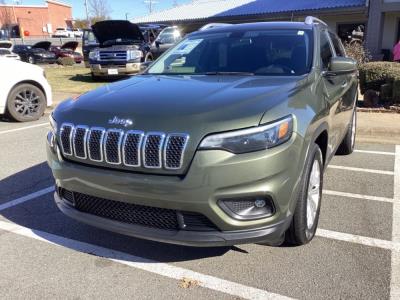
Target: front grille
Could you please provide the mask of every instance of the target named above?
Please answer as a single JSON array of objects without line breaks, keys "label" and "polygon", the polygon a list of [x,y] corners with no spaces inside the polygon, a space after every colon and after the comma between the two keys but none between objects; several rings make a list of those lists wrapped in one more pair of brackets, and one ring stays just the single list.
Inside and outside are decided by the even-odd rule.
[{"label": "front grille", "polygon": [[99,56],[100,54],[100,60],[103,61],[108,61],[123,60],[127,60],[127,51],[100,51]]},{"label": "front grille", "polygon": [[66,156],[71,156],[78,159],[83,162],[103,162],[114,166],[123,166],[131,168],[138,168],[142,167],[150,169],[157,169],[178,170],[182,168],[186,148],[189,138],[186,134],[167,134],[159,132],[153,132],[145,133],[141,131],[126,131],[114,129],[107,130],[103,128],[80,125],[75,126],[69,123],[65,123],[61,126],[60,133],[60,141],[62,153]]},{"label": "front grille", "polygon": [[[76,209],[79,211],[100,217],[134,225],[139,225],[153,228],[169,230],[208,231],[219,230],[208,218],[201,214],[192,212],[181,212],[174,210],[140,205],[105,199],[76,192],[72,192],[62,188],[57,189],[60,196]],[[182,221],[178,221],[181,217]]]}]

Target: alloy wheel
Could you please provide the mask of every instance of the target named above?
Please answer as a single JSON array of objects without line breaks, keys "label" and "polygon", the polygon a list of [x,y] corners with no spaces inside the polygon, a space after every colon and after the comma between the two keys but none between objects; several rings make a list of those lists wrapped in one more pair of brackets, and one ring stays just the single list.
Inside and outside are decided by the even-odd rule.
[{"label": "alloy wheel", "polygon": [[307,193],[307,228],[310,232],[314,225],[316,218],[321,197],[320,187],[321,179],[321,172],[320,165],[318,160],[314,160],[310,175]]},{"label": "alloy wheel", "polygon": [[16,94],[14,101],[14,104],[15,110],[20,116],[24,117],[28,117],[36,115],[40,110],[41,108],[42,102],[39,95],[37,95],[34,91],[27,89],[25,89]]}]

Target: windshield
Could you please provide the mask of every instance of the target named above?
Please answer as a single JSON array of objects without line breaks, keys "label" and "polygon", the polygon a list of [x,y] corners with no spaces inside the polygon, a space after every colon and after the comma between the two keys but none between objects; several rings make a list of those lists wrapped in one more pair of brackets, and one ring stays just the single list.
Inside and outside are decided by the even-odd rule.
[{"label": "windshield", "polygon": [[181,40],[182,39],[180,31],[176,28],[166,28],[160,33],[156,40],[157,41],[166,44],[173,44]]},{"label": "windshield", "polygon": [[225,32],[221,33],[197,34],[185,39],[170,50],[150,67],[146,74],[187,74],[191,75],[202,74],[210,75],[227,74],[231,75],[247,73],[256,75],[287,76],[294,76],[306,74],[310,71],[312,65],[313,39],[311,30],[275,30],[237,31]]}]

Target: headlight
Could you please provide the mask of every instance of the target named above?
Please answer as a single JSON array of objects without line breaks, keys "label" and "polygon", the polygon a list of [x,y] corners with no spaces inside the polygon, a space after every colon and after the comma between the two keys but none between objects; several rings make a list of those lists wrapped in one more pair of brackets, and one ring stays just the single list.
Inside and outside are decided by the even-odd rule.
[{"label": "headlight", "polygon": [[143,57],[143,55],[142,51],[138,50],[128,50],[127,53],[127,59],[129,60],[133,60],[138,59]]},{"label": "headlight", "polygon": [[57,124],[54,118],[53,119],[53,114],[50,114],[49,119],[51,129],[54,133],[55,135],[57,132]]},{"label": "headlight", "polygon": [[100,54],[98,50],[94,50],[90,52],[89,55],[89,59],[94,60],[99,60],[100,56]]},{"label": "headlight", "polygon": [[291,115],[283,119],[273,122],[273,123],[252,128],[207,136],[201,143],[199,149],[205,150],[218,149],[225,150],[237,154],[252,152],[271,148],[281,144],[289,140],[293,131],[293,119]]},{"label": "headlight", "polygon": [[57,124],[52,115],[51,114],[49,118],[51,129],[47,135],[47,142],[50,148],[53,152],[54,153],[56,153],[56,138],[57,128]]}]

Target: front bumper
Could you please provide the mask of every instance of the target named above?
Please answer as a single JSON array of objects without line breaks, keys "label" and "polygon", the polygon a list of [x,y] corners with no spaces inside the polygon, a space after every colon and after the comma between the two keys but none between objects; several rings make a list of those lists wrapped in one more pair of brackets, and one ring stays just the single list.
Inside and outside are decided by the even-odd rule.
[{"label": "front bumper", "polygon": [[[102,64],[94,63],[90,62],[90,64],[91,72],[96,76],[103,76],[107,77],[112,76],[117,76],[133,74],[140,72],[141,68],[141,63],[136,63],[114,64]],[[111,70],[115,71],[112,73],[109,71]]]},{"label": "front bumper", "polygon": [[[195,246],[222,246],[263,241],[272,244],[279,244],[290,223],[296,203],[297,187],[300,181],[304,159],[302,155],[303,139],[295,133],[291,140],[284,144],[269,150],[237,155],[217,150],[201,151],[197,152],[185,177],[122,172],[117,170],[97,168],[64,160],[59,151],[55,154],[48,146],[48,162],[53,172],[57,186],[72,191],[107,199],[140,205],[200,213],[208,218],[219,230],[208,232],[177,230],[173,231],[148,228],[143,226],[127,224],[80,212],[55,195],[56,203],[65,214],[83,222],[102,228],[132,236],[164,242]],[[218,204],[219,199],[266,195],[274,200],[275,212],[272,216],[254,220],[238,220],[227,213]]]},{"label": "front bumper", "polygon": [[43,64],[47,63],[52,64],[56,63],[57,59],[56,57],[47,57],[35,56],[35,59],[36,63],[43,63]]}]

